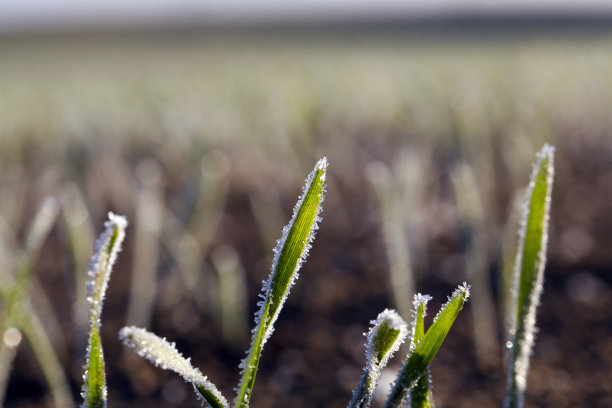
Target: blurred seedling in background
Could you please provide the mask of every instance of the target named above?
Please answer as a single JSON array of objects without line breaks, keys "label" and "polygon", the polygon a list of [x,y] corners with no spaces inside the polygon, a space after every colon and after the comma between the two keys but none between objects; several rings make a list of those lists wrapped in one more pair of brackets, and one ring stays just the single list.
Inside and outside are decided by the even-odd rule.
[{"label": "blurred seedling in background", "polygon": [[[2,281],[0,288],[0,298],[2,305],[0,328],[3,337],[0,343],[0,404],[3,403],[8,382],[8,377],[18,348],[24,340],[34,357],[50,390],[54,404],[59,407],[73,407],[71,393],[56,350],[58,344],[53,345],[48,331],[50,327],[54,333],[53,339],[62,339],[58,322],[50,312],[49,301],[32,272],[44,241],[50,233],[59,212],[58,202],[50,197],[43,203],[33,219],[27,231],[24,247],[20,249],[8,224],[4,219],[0,220],[2,254],[19,253],[15,266],[4,264],[0,270]],[[35,297],[36,303],[46,306],[41,310],[46,311],[44,318],[31,302]],[[13,258],[3,256],[4,263]],[[16,268],[16,273],[12,274],[7,272]]]},{"label": "blurred seedling in background", "polygon": [[415,292],[415,265],[425,263],[425,240],[426,235],[422,223],[424,212],[423,198],[425,194],[429,162],[427,155],[423,155],[412,152],[405,151],[399,154],[391,168],[380,162],[373,162],[368,164],[365,170],[365,174],[373,189],[378,203],[381,223],[389,267],[391,287],[394,304],[402,317],[410,316],[411,306],[410,300]]},{"label": "blurred seedling in background", "polygon": [[473,332],[477,361],[481,369],[487,369],[495,366],[498,356],[498,349],[496,318],[488,267],[490,263],[489,255],[491,244],[490,233],[487,229],[486,213],[484,207],[486,203],[481,192],[473,170],[467,163],[461,162],[452,169],[450,176],[456,203],[461,241],[465,248],[464,253],[466,277],[471,282],[472,292],[472,304],[471,310],[473,325]]}]

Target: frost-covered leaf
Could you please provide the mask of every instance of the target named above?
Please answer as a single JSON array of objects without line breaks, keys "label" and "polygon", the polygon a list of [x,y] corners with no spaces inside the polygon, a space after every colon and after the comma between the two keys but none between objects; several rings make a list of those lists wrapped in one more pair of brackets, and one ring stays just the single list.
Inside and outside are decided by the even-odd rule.
[{"label": "frost-covered leaf", "polygon": [[241,363],[242,377],[237,392],[235,407],[248,407],[255,379],[260,356],[265,343],[273,331],[273,325],[277,318],[291,288],[298,276],[298,272],[308,253],[315,235],[318,223],[321,219],[319,215],[322,209],[321,204],[324,198],[326,170],[328,164],[327,159],[323,158],[317,162],[312,172],[307,177],[303,192],[294,208],[293,215],[288,225],[284,227],[282,234],[274,251],[274,258],[269,279],[263,282],[263,289],[260,295],[262,299],[258,304],[259,309],[255,317],[256,325],[252,332],[251,346],[246,357]]},{"label": "frost-covered leaf", "polygon": [[192,366],[189,359],[184,358],[177,350],[174,343],[169,343],[165,338],[161,338],[154,334],[144,329],[131,326],[122,328],[119,333],[120,338],[126,346],[133,348],[139,355],[147,359],[157,366],[177,373],[183,377],[185,381],[191,383],[199,396],[205,400],[212,408],[228,408],[227,401],[215,386],[196,368]]},{"label": "frost-covered leaf", "polygon": [[529,358],[534,341],[535,329],[536,311],[542,289],[543,276],[546,259],[546,252],[548,237],[548,226],[552,186],[554,171],[553,163],[554,155],[554,148],[546,143],[537,155],[537,160],[533,170],[523,206],[522,220],[519,230],[519,245],[516,257],[513,282],[513,303],[511,320],[510,339],[508,343],[510,350],[506,404],[506,408],[523,407],[523,397],[529,365]]},{"label": "frost-covered leaf", "polygon": [[[410,392],[410,408],[429,408],[433,406],[433,401],[431,387],[431,374],[428,366],[426,371],[417,381],[415,385]],[[423,337],[425,333],[424,328],[424,320],[426,313],[427,304],[431,297],[427,295],[421,295],[420,293],[414,296],[413,305],[413,310],[414,316],[411,349],[414,349]]]},{"label": "frost-covered leaf", "polygon": [[386,309],[378,315],[377,319],[371,322],[372,326],[366,336],[367,340],[366,345],[366,365],[364,368],[364,373],[358,386],[354,391],[352,400],[349,404],[349,408],[364,408],[370,405],[374,391],[380,377],[382,369],[386,366],[389,360],[398,349],[405,339],[408,333],[407,326],[403,319],[393,310]]},{"label": "frost-covered leaf", "polygon": [[100,336],[101,315],[103,302],[111,271],[124,238],[128,221],[123,217],[109,212],[109,218],[105,225],[105,229],[96,242],[93,255],[91,259],[88,271],[88,297],[90,329],[83,385],[81,394],[84,400],[82,408],[99,408],[106,407],[106,381],[103,352]]},{"label": "frost-covered leaf", "polygon": [[430,327],[420,341],[410,352],[407,359],[397,377],[394,385],[386,403],[384,408],[401,407],[407,397],[409,392],[415,385],[421,376],[426,373],[426,369],[438,351],[455,320],[469,296],[469,286],[465,283],[457,288],[441,308]]}]

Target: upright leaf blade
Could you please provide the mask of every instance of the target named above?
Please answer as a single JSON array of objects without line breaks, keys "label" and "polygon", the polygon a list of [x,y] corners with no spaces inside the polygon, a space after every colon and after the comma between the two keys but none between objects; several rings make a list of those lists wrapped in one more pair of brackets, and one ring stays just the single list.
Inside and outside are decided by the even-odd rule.
[{"label": "upright leaf blade", "polygon": [[509,345],[510,351],[506,399],[505,404],[508,408],[522,407],[531,350],[534,342],[536,313],[542,289],[543,275],[546,259],[546,254],[552,185],[554,173],[553,161],[554,157],[554,148],[546,143],[537,155],[537,160],[533,170],[524,203],[521,225],[519,229],[519,244],[515,264],[513,287],[513,302]]},{"label": "upright leaf blade", "polygon": [[378,315],[377,319],[371,322],[372,326],[366,336],[367,340],[366,347],[366,364],[364,368],[364,373],[359,384],[353,393],[353,397],[348,406],[350,408],[366,408],[370,405],[374,391],[380,377],[382,369],[386,366],[388,361],[399,348],[405,339],[408,333],[407,326],[403,319],[393,310],[386,309]]},{"label": "upright leaf blade", "polygon": [[[433,399],[430,385],[431,383],[431,374],[428,366],[426,370],[417,381],[415,385],[410,392],[410,408],[429,408],[433,406]],[[419,294],[415,295],[413,303],[414,312],[413,337],[411,348],[416,347],[424,336],[424,318],[426,315],[427,302],[431,299],[429,295],[423,295]]]},{"label": "upright leaf blade", "polygon": [[445,304],[441,308],[434,321],[421,340],[410,353],[404,365],[397,376],[395,383],[385,405],[385,408],[393,408],[401,406],[408,393],[415,385],[419,378],[425,373],[428,366],[435,356],[442,344],[451,327],[469,296],[469,286],[465,283],[456,289]]},{"label": "upright leaf blade", "polygon": [[125,235],[125,230],[127,226],[127,220],[123,217],[109,212],[109,218],[105,225],[105,230],[97,240],[88,270],[88,296],[90,329],[83,385],[81,394],[84,400],[82,408],[106,408],[106,381],[103,352],[100,336],[101,315],[104,298],[111,272]]},{"label": "upright leaf blade", "polygon": [[303,192],[295,206],[292,218],[288,225],[284,227],[282,235],[274,251],[274,258],[269,279],[264,282],[262,292],[259,296],[263,299],[257,304],[260,308],[255,317],[256,326],[253,330],[251,346],[246,357],[241,363],[242,375],[234,405],[238,407],[248,407],[262,350],[265,343],[273,331],[273,325],[277,318],[291,288],[298,276],[298,272],[307,255],[315,235],[317,224],[321,219],[319,215],[322,209],[321,204],[324,198],[327,158],[320,159],[306,180]]}]

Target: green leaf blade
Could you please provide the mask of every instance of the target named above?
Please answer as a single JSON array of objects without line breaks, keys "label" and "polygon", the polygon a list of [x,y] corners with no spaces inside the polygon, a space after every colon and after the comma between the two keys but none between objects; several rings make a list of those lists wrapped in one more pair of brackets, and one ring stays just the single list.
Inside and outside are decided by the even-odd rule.
[{"label": "green leaf blade", "polygon": [[537,155],[537,160],[533,170],[527,191],[524,204],[521,224],[519,230],[519,244],[516,257],[513,284],[513,302],[509,343],[510,353],[507,387],[505,406],[509,408],[519,408],[523,406],[523,399],[529,365],[529,358],[535,337],[535,324],[537,308],[542,290],[543,277],[546,260],[546,254],[552,185],[554,174],[554,148],[546,143]]},{"label": "green leaf blade", "polygon": [[312,172],[307,177],[303,192],[295,206],[292,218],[288,225],[284,227],[282,235],[274,251],[274,258],[269,279],[264,281],[263,290],[261,295],[262,299],[258,304],[260,308],[255,317],[256,325],[252,332],[251,346],[246,357],[240,364],[242,375],[234,405],[238,407],[248,407],[262,350],[265,343],[273,331],[273,326],[288,295],[290,289],[297,279],[299,270],[307,255],[315,236],[317,225],[320,220],[321,204],[324,198],[326,172],[328,163],[326,157],[317,162]]},{"label": "green leaf blade", "polygon": [[449,298],[446,304],[442,306],[432,325],[411,352],[408,357],[397,378],[394,386],[386,402],[385,408],[393,408],[401,406],[403,402],[407,397],[408,392],[414,387],[421,376],[425,373],[428,366],[435,356],[458,315],[469,296],[469,286],[465,283],[457,288]]},{"label": "green leaf blade", "polygon": [[106,387],[105,367],[102,347],[98,330],[92,330],[90,334],[88,352],[88,364],[85,379],[86,382],[84,386],[83,395],[85,402],[83,406],[89,408],[102,408],[106,407],[107,392]]},{"label": "green leaf blade", "polygon": [[314,232],[317,228],[317,223],[320,219],[319,215],[324,195],[327,162],[325,158],[318,162],[311,176],[310,186],[304,188],[304,195],[295,206],[293,219],[285,228],[289,227],[285,238],[281,238],[276,250],[274,264],[270,281],[270,316],[275,320],[285,300],[287,292],[296,278],[297,273],[309,250],[314,237]]},{"label": "green leaf blade", "polygon": [[[431,376],[429,366],[428,366],[425,372],[417,381],[415,385],[410,392],[410,408],[429,408],[433,406],[433,399],[431,389]],[[414,333],[413,338],[412,347],[416,347],[416,346],[424,336],[425,332],[424,327],[424,319],[426,315],[427,302],[431,299],[428,295],[421,295],[420,293],[415,296],[413,304],[415,309]]]},{"label": "green leaf blade", "polygon": [[128,221],[123,217],[109,212],[109,218],[105,225],[105,230],[97,240],[88,270],[88,295],[90,330],[85,367],[84,382],[81,394],[84,400],[82,408],[106,408],[106,398],[107,394],[103,352],[100,336],[101,316],[104,298],[114,263],[119,252],[124,238]]},{"label": "green leaf blade", "polygon": [[393,310],[386,309],[378,315],[377,319],[371,322],[372,326],[366,336],[367,340],[366,347],[366,364],[364,368],[364,373],[359,384],[353,393],[353,397],[348,406],[350,408],[367,408],[371,403],[374,392],[382,371],[387,364],[389,360],[398,349],[404,341],[408,334],[407,325],[397,312]]}]

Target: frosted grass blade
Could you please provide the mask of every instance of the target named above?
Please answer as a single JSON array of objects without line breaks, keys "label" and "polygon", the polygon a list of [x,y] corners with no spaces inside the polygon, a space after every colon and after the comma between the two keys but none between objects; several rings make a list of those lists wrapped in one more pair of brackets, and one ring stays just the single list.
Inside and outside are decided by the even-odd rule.
[{"label": "frosted grass blade", "polygon": [[[433,407],[433,399],[431,389],[431,374],[428,366],[426,371],[417,381],[415,385],[410,392],[410,408],[429,408]],[[425,333],[424,326],[424,318],[426,315],[427,302],[432,298],[427,295],[421,295],[420,293],[414,296],[413,307],[413,313],[414,317],[411,349],[414,349],[423,337]]]},{"label": "frosted grass blade", "polygon": [[319,215],[322,209],[321,204],[324,198],[326,171],[328,163],[326,158],[319,160],[307,178],[302,194],[295,205],[293,215],[288,225],[284,227],[282,234],[274,251],[274,258],[269,279],[263,283],[263,288],[260,296],[262,300],[258,302],[259,310],[255,316],[256,325],[252,332],[251,346],[246,357],[241,363],[242,376],[234,403],[235,407],[248,407],[263,346],[273,331],[273,326],[288,295],[290,289],[298,276],[298,272],[307,255],[313,241],[318,223],[321,219]]},{"label": "frosted grass blade", "polygon": [[105,229],[96,242],[93,255],[91,259],[88,271],[88,294],[87,299],[89,306],[90,331],[84,377],[84,382],[81,394],[84,400],[82,408],[99,408],[106,407],[106,399],[107,395],[105,370],[102,346],[100,336],[101,315],[104,298],[111,272],[125,235],[125,230],[127,226],[127,220],[123,217],[109,212],[109,218],[105,225]]},{"label": "frosted grass blade", "polygon": [[120,330],[119,336],[126,346],[133,348],[139,355],[147,359],[157,366],[177,373],[182,376],[184,380],[192,384],[197,394],[207,402],[213,408],[226,408],[229,406],[227,401],[215,386],[196,368],[191,365],[190,360],[183,357],[175,347],[174,343],[170,343],[164,339],[144,329],[131,326],[125,327]]},{"label": "frosted grass blade", "polygon": [[430,327],[416,347],[410,352],[407,359],[397,377],[395,383],[384,407],[388,408],[402,407],[410,389],[415,386],[420,377],[424,375],[428,366],[438,351],[451,328],[455,320],[469,296],[469,286],[465,283],[457,288],[441,308]]},{"label": "frosted grass blade", "polygon": [[366,336],[367,340],[366,347],[366,365],[360,383],[353,393],[353,397],[348,406],[350,408],[365,408],[369,406],[375,389],[382,371],[390,359],[404,341],[408,333],[407,326],[404,320],[393,310],[386,309],[378,315],[377,319],[371,322],[372,326]]},{"label": "frosted grass blade", "polygon": [[534,343],[536,312],[542,289],[543,276],[546,260],[551,194],[554,171],[553,163],[554,155],[554,148],[546,143],[537,155],[537,160],[533,170],[524,203],[521,224],[519,230],[519,244],[515,264],[513,284],[513,302],[509,345],[510,353],[505,407],[510,408],[522,407],[531,350]]}]

